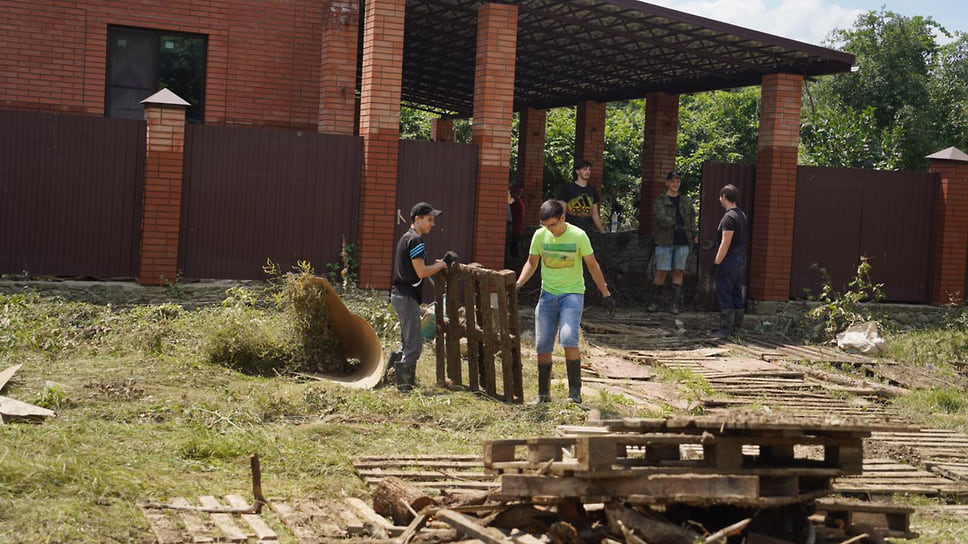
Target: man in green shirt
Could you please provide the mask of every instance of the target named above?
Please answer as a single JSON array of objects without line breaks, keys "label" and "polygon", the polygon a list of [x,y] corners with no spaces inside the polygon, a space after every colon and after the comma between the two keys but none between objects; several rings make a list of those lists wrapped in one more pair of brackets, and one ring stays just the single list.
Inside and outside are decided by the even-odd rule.
[{"label": "man in green shirt", "polygon": [[583,310],[585,289],[582,262],[586,266],[603,297],[603,304],[608,313],[614,313],[615,304],[594,254],[587,233],[565,221],[565,209],[559,200],[548,200],[541,205],[539,216],[542,226],[533,236],[528,260],[523,267],[516,284],[518,289],[529,280],[541,263],[541,291],[535,311],[535,332],[539,377],[537,402],[549,402],[553,351],[556,335],[565,352],[570,401],[581,403],[581,355],[578,342],[581,317]]}]

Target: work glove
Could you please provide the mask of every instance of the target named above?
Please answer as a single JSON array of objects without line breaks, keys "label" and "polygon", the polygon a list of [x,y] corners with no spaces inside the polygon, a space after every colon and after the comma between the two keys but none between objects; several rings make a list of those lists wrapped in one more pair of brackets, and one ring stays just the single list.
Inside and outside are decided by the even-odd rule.
[{"label": "work glove", "polygon": [[459,256],[455,251],[451,250],[451,251],[446,252],[443,258],[443,262],[449,266],[454,263],[459,261]]},{"label": "work glove", "polygon": [[710,268],[710,271],[711,275],[716,276],[721,265],[713,263]]},{"label": "work glove", "polygon": [[616,305],[613,297],[610,295],[603,298],[602,301],[603,308],[607,315],[611,316],[615,314]]}]

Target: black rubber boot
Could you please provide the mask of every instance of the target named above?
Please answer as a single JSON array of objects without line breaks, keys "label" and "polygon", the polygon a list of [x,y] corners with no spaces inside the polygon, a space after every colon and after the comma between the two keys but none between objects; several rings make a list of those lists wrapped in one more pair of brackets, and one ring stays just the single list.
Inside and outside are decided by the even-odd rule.
[{"label": "black rubber boot", "polygon": [[670,312],[673,314],[679,314],[679,304],[680,294],[682,286],[678,284],[672,284],[672,293],[670,305]]},{"label": "black rubber boot", "polygon": [[538,395],[534,403],[545,403],[550,402],[551,398],[550,393],[550,387],[552,371],[552,364],[538,364]]},{"label": "black rubber boot", "polygon": [[663,285],[659,285],[652,283],[652,291],[650,299],[650,303],[646,310],[649,312],[656,312],[658,309],[658,305],[662,290]]},{"label": "black rubber boot", "polygon": [[581,395],[581,363],[580,358],[576,360],[566,360],[566,364],[569,392],[569,401],[580,404],[582,402]]},{"label": "black rubber boot", "polygon": [[733,334],[738,334],[742,328],[745,314],[745,309],[735,309],[734,312],[734,319]]},{"label": "black rubber boot", "polygon": [[726,310],[721,310],[720,313],[719,328],[717,332],[714,336],[717,338],[727,338],[733,335],[734,314],[735,310],[731,309]]},{"label": "black rubber boot", "polygon": [[398,391],[406,393],[411,391],[415,384],[415,371],[416,363],[396,362],[395,365],[395,370],[396,386]]}]

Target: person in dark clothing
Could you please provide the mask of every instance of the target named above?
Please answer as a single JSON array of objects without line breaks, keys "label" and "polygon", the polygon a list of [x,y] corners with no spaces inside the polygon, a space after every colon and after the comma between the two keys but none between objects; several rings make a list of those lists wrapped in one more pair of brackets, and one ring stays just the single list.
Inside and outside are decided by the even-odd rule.
[{"label": "person in dark clothing", "polygon": [[520,196],[520,188],[515,187],[508,191],[508,210],[506,236],[506,250],[512,259],[516,259],[520,257],[520,239],[523,231],[524,215],[524,206]]},{"label": "person in dark clothing", "polygon": [[672,281],[672,292],[670,298],[670,313],[679,314],[679,300],[684,277],[684,270],[692,245],[698,242],[695,208],[692,200],[680,191],[682,179],[679,173],[671,170],[665,180],[667,190],[657,197],[653,205],[653,217],[654,221],[653,236],[655,247],[656,272],[652,286],[651,304],[646,309],[651,312],[657,311],[661,291],[665,283],[667,274],[671,271]]},{"label": "person in dark clothing", "polygon": [[747,246],[749,238],[749,224],[745,213],[738,208],[739,190],[731,184],[723,187],[720,192],[720,204],[726,211],[718,227],[719,246],[714,259],[713,270],[716,280],[716,293],[720,314],[720,324],[716,336],[722,338],[729,337],[742,326],[745,304],[745,273],[747,261]]},{"label": "person in dark clothing", "polygon": [[599,209],[601,200],[599,194],[595,188],[588,185],[590,179],[592,162],[586,160],[577,160],[574,167],[575,177],[574,181],[561,186],[558,193],[558,200],[562,201],[567,213],[567,223],[580,228],[587,233],[594,232],[605,232],[601,222]]},{"label": "person in dark clothing", "polygon": [[436,217],[442,213],[426,202],[418,202],[411,210],[411,228],[401,236],[396,246],[391,301],[401,326],[402,352],[395,353],[393,364],[395,372],[397,389],[403,392],[411,391],[415,383],[415,370],[417,361],[421,354],[423,341],[420,329],[421,286],[423,279],[431,276],[442,270],[456,258],[456,254],[450,251],[444,259],[428,264],[426,246],[423,236],[429,233],[435,226]]}]

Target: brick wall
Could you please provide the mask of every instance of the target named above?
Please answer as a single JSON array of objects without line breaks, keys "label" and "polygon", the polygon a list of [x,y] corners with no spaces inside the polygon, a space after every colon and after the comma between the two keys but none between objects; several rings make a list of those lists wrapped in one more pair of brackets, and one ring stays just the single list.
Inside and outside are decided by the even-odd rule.
[{"label": "brick wall", "polygon": [[575,148],[574,157],[576,161],[583,159],[592,161],[592,170],[589,185],[597,189],[601,193],[604,166],[605,131],[606,115],[606,104],[592,101],[583,101],[578,103],[576,111]]},{"label": "brick wall", "polygon": [[949,303],[949,296],[962,303],[966,300],[966,268],[968,268],[968,162],[931,159],[929,171],[939,174],[941,179],[936,207],[937,227],[935,235],[935,248],[934,279],[932,291],[932,303],[936,305],[944,305]]},{"label": "brick wall", "polygon": [[202,34],[208,37],[205,101],[205,123],[246,124],[313,129],[317,127],[323,12],[333,3],[314,0],[173,0],[165,3],[146,0],[92,0],[84,3],[71,0],[4,0],[0,15],[0,51],[0,107],[77,112],[99,115],[104,114],[107,25],[114,25]]},{"label": "brick wall", "polygon": [[770,74],[763,77],[760,113],[759,144],[754,201],[755,224],[752,229],[752,250],[749,285],[750,298],[758,300],[789,300],[792,254],[801,100],[802,76],[787,74]]},{"label": "brick wall", "polygon": [[511,127],[512,122],[517,26],[517,5],[489,4],[479,7],[476,52],[475,88],[473,112],[472,140],[479,146],[477,197],[474,236],[474,260],[488,268],[497,269],[503,268],[508,184],[509,179]]},{"label": "brick wall", "polygon": [[524,220],[525,225],[539,225],[538,214],[540,206],[543,201],[543,174],[544,152],[547,116],[545,110],[528,108],[520,112],[519,123],[518,160],[516,176],[516,182],[521,188],[521,197],[523,201],[525,213]]},{"label": "brick wall", "polygon": [[318,132],[351,135],[355,133],[357,65],[359,17],[359,0],[325,0],[321,3],[322,7],[321,69],[320,73]]},{"label": "brick wall", "polygon": [[138,282],[144,285],[161,285],[167,282],[175,282],[178,270],[178,250],[181,204],[185,122],[185,106],[145,105],[145,116],[147,127],[147,150],[145,160],[145,169]]},{"label": "brick wall", "polygon": [[642,183],[640,196],[639,219],[639,232],[643,234],[651,233],[653,227],[652,204],[656,197],[665,190],[665,177],[675,166],[677,147],[679,96],[663,93],[651,93],[646,96],[646,111],[642,158]]},{"label": "brick wall", "polygon": [[399,140],[399,120],[402,72],[405,8],[405,0],[372,0],[366,4],[363,46],[360,122],[359,129],[364,139],[364,167],[361,200],[359,241],[360,249],[360,285],[377,288],[388,288],[391,283]]}]

